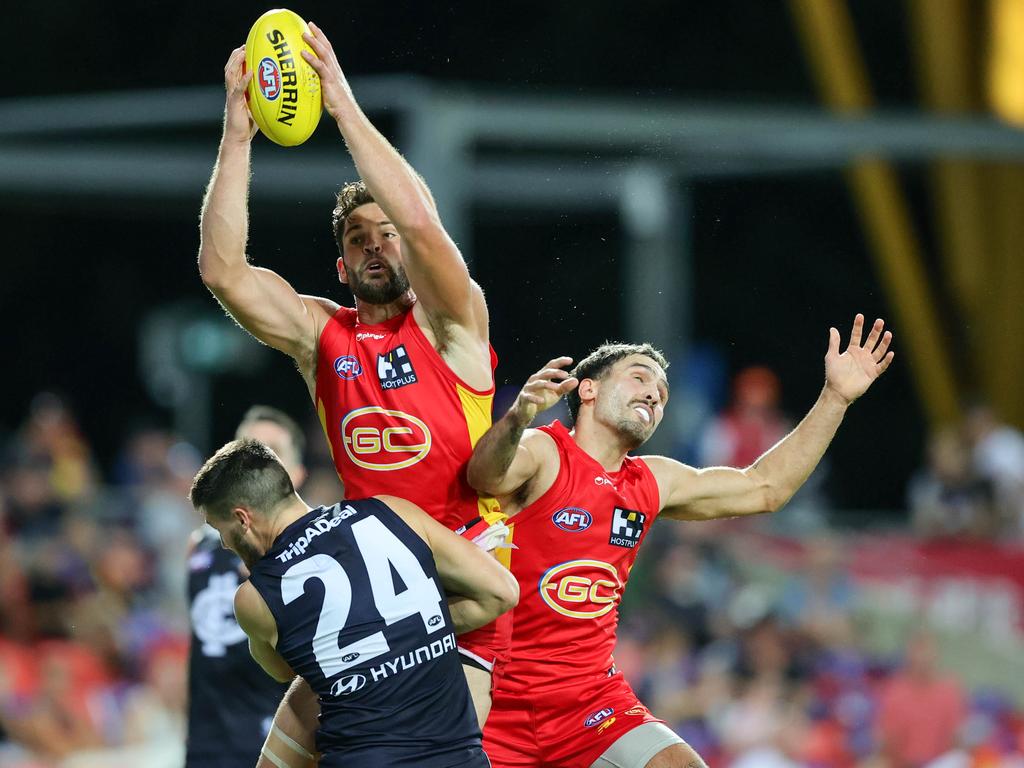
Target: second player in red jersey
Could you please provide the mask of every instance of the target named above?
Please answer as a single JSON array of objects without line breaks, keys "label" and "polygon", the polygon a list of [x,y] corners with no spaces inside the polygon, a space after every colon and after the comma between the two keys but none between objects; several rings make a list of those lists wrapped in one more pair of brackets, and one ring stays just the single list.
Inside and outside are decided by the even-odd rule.
[{"label": "second player in red jersey", "polygon": [[[468,469],[469,480],[477,489],[497,495],[513,521],[511,569],[520,584],[520,601],[513,613],[512,661],[501,670],[483,740],[495,768],[687,768],[704,765],[699,756],[640,703],[612,660],[620,600],[635,556],[657,515],[691,521],[775,511],[802,485],[825,451],[848,408],[891,363],[890,336],[878,319],[862,344],[863,316],[856,316],[848,349],[840,355],[838,330],[832,328],[825,361],[826,383],[816,403],[791,433],[746,469],[716,468],[698,470],[662,456],[628,456],[651,436],[661,421],[668,396],[664,357],[649,345],[605,344],[568,373],[562,369],[572,361],[561,357],[530,378],[510,410],[477,444]],[[526,429],[539,412],[566,394],[574,424],[572,433],[557,423],[538,429]]]}]

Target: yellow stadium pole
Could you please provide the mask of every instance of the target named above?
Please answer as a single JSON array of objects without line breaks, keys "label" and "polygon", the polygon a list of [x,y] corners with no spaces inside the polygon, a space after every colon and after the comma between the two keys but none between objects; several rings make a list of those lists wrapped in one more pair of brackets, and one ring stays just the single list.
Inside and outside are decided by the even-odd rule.
[{"label": "yellow stadium pole", "polygon": [[[1019,163],[991,168],[995,240],[989,285],[983,305],[988,309],[980,326],[985,334],[984,347],[989,353],[983,371],[987,394],[1002,417],[1020,426],[1024,426],[1024,399],[1020,395],[1021,380],[1024,375],[1024,168]],[[989,32],[988,97],[993,110],[1005,120],[1024,128],[1024,0],[990,0]]]},{"label": "yellow stadium pole", "polygon": [[[896,175],[890,164],[878,158],[863,158],[854,162],[846,173],[895,318],[894,330],[910,364],[911,373],[928,418],[933,425],[949,422],[957,418],[959,412],[957,391],[946,339],[942,331],[921,258],[921,252]],[[855,114],[869,111],[873,103],[864,65],[860,56],[847,6],[839,0],[790,0],[791,9],[807,55],[826,103],[840,113]]]},{"label": "yellow stadium pole", "polygon": [[[983,308],[985,280],[989,270],[990,244],[986,237],[987,210],[984,204],[983,180],[978,162],[960,158],[940,158],[932,165],[931,184],[938,231],[942,247],[944,273],[963,319],[975,332],[967,336],[972,343],[975,363],[981,365],[983,357],[981,334],[976,333]],[[961,114],[975,111],[980,100],[972,63],[975,59],[969,37],[971,6],[967,0],[908,0],[918,77],[924,102],[934,111],[945,114]]]}]

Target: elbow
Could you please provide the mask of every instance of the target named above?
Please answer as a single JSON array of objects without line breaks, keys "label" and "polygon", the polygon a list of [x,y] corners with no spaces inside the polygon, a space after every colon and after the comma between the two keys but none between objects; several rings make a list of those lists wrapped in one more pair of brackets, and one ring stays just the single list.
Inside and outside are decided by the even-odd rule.
[{"label": "elbow", "polygon": [[480,494],[492,496],[499,494],[495,484],[481,461],[476,461],[475,453],[467,466],[466,475],[467,482],[471,488]]},{"label": "elbow", "polygon": [[211,291],[216,293],[219,288],[223,285],[224,281],[223,270],[218,268],[216,257],[203,248],[199,253],[198,264],[200,276],[204,285]]},{"label": "elbow", "polygon": [[510,571],[502,569],[505,575],[502,581],[501,587],[496,595],[500,608],[498,615],[503,614],[515,608],[519,601],[520,595],[519,585],[517,581]]},{"label": "elbow", "polygon": [[744,471],[747,476],[754,484],[754,514],[772,513],[778,511],[789,498],[777,485],[757,471],[753,466]]}]

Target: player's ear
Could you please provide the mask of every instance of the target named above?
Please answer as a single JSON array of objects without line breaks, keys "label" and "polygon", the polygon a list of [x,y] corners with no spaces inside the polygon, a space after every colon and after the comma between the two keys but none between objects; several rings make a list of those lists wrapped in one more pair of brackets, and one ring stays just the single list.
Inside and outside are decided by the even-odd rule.
[{"label": "player's ear", "polygon": [[339,256],[336,263],[340,282],[347,285],[348,284],[347,271],[343,258]]},{"label": "player's ear", "polygon": [[580,381],[577,388],[581,403],[585,403],[592,402],[596,399],[599,383],[596,379],[586,378]]},{"label": "player's ear", "polygon": [[243,507],[236,507],[231,510],[232,517],[244,528],[248,529],[251,525],[252,516],[249,510]]}]

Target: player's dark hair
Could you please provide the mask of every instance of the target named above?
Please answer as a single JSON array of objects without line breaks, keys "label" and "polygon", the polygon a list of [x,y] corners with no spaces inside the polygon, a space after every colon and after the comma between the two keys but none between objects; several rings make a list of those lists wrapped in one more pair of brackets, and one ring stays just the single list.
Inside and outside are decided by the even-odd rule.
[{"label": "player's dark hair", "polygon": [[242,439],[246,428],[258,422],[269,422],[284,428],[288,434],[298,463],[302,464],[306,446],[306,437],[298,423],[287,414],[279,409],[265,405],[253,405],[244,415],[236,430],[235,439]]},{"label": "player's dark hair", "polygon": [[[598,380],[604,377],[613,365],[623,358],[636,354],[644,355],[652,359],[666,371],[670,364],[661,352],[648,343],[638,344],[631,344],[619,342],[605,342],[577,364],[571,371],[571,375],[579,381],[586,379]],[[575,424],[581,405],[581,400],[577,387],[565,395],[572,420]]]},{"label": "player's dark hair", "polygon": [[332,230],[340,251],[344,251],[342,240],[344,232],[345,223],[349,215],[358,207],[375,201],[362,180],[347,183],[337,192],[336,205],[332,213]]},{"label": "player's dark hair", "polygon": [[228,517],[232,508],[240,506],[265,514],[271,512],[282,502],[294,495],[294,487],[285,469],[276,456],[266,445],[255,440],[245,439],[230,442],[217,451],[203,466],[194,478],[188,498],[196,509],[203,508],[208,516],[224,519]]}]

